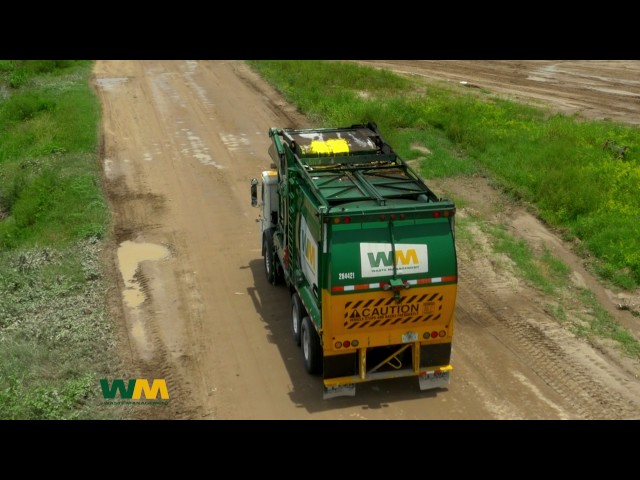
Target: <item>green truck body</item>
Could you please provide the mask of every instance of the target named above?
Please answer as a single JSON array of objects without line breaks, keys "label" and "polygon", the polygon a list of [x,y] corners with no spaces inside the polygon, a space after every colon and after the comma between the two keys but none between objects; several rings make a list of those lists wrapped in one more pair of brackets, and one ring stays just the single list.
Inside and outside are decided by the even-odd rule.
[{"label": "green truck body", "polygon": [[447,387],[452,367],[450,363],[457,289],[457,263],[455,245],[455,205],[449,200],[438,198],[425,183],[383,139],[374,123],[347,127],[310,129],[270,129],[272,169],[262,173],[261,180],[252,179],[252,204],[261,206],[262,251],[267,279],[274,285],[285,285],[291,292],[291,330],[293,339],[302,349],[305,368],[310,374],[322,374],[325,398],[355,394],[356,383],[408,376],[418,376],[420,389]]}]

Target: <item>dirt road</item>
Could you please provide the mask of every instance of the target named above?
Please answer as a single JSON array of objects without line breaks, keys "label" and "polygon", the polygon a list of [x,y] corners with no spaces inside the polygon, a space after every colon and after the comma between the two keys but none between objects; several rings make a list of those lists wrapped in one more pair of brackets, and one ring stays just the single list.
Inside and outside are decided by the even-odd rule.
[{"label": "dirt road", "polygon": [[[269,165],[267,128],[311,126],[240,61],[98,61],[95,68],[95,85],[103,106],[103,148],[104,184],[114,215],[114,279],[113,316],[124,332],[123,355],[131,360],[131,371],[145,378],[167,378],[171,398],[169,404],[139,410],[140,418],[215,419],[508,419],[640,418],[640,366],[599,345],[592,346],[570,333],[548,314],[545,298],[513,277],[497,271],[489,256],[459,250],[460,284],[451,386],[448,390],[420,392],[416,378],[358,385],[356,397],[323,400],[321,379],[305,373],[301,352],[291,339],[289,329],[290,301],[286,289],[268,285],[264,274],[256,209],[250,206],[249,181]],[[597,285],[567,248],[531,216],[512,207],[489,210],[503,201],[479,178],[439,183],[435,187],[469,197],[469,209],[486,210],[486,215],[509,213],[521,231],[574,262],[576,282]],[[605,304],[616,313],[605,289],[598,290]],[[617,312],[632,327],[635,319],[626,312]]]}]

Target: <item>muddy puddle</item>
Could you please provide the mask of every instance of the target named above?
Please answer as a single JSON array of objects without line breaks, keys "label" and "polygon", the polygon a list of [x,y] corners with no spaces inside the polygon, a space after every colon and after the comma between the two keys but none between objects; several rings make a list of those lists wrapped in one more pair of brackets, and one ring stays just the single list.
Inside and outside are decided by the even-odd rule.
[{"label": "muddy puddle", "polygon": [[145,299],[139,279],[136,274],[138,270],[140,263],[144,261],[158,261],[170,257],[170,251],[164,246],[151,243],[138,243],[130,241],[126,241],[121,243],[117,253],[118,257],[118,263],[121,274],[125,284],[125,290],[123,290],[123,295],[125,303],[128,307],[134,309],[143,303]]}]

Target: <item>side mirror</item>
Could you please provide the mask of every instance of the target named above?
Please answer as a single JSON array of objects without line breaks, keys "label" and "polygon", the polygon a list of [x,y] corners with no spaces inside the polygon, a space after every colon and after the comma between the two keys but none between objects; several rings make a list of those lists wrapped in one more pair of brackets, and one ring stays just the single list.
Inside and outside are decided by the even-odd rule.
[{"label": "side mirror", "polygon": [[251,179],[251,203],[252,207],[256,207],[258,205],[257,190],[258,181],[256,178],[252,178],[254,179]]}]

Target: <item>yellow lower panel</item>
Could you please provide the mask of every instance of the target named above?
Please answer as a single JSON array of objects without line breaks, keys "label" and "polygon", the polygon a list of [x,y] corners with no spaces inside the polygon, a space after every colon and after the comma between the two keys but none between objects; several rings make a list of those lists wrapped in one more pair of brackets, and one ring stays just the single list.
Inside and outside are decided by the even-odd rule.
[{"label": "yellow lower panel", "polygon": [[402,290],[397,299],[391,291],[358,291],[346,294],[332,294],[327,290],[322,290],[323,320],[323,335],[325,356],[334,353],[344,353],[350,348],[345,345],[358,348],[402,344],[418,341],[433,343],[451,342],[454,326],[454,313],[457,291],[457,284],[450,285],[433,285]]}]

